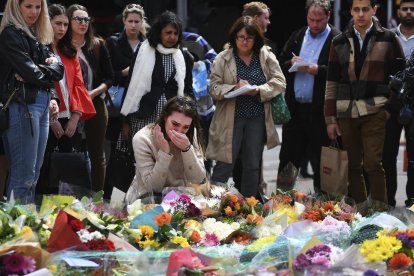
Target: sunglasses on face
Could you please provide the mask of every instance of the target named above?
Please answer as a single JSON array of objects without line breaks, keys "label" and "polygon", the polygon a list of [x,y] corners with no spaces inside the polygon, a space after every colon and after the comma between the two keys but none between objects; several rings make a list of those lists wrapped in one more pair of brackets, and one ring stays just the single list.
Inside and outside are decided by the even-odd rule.
[{"label": "sunglasses on face", "polygon": [[89,17],[84,17],[76,16],[71,19],[74,20],[79,24],[89,24],[91,20],[91,18]]},{"label": "sunglasses on face", "polygon": [[176,103],[182,107],[184,107],[186,105],[194,109],[197,107],[196,102],[193,100],[188,99],[184,98],[176,98]]},{"label": "sunglasses on face", "polygon": [[399,9],[405,12],[407,12],[409,10],[412,12],[414,12],[414,7],[402,7]]},{"label": "sunglasses on face", "polygon": [[137,4],[129,4],[125,7],[127,7],[127,9],[133,9],[134,8],[139,9],[143,9],[141,5]]}]

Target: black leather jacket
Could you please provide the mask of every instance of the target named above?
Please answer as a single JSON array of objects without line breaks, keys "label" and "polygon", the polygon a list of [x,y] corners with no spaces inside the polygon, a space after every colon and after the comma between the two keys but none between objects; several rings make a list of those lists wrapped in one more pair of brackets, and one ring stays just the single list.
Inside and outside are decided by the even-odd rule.
[{"label": "black leather jacket", "polygon": [[10,25],[3,30],[0,35],[0,94],[3,100],[9,96],[16,86],[15,73],[22,77],[25,83],[25,89],[16,94],[13,100],[30,104],[34,102],[40,89],[48,91],[52,94],[52,98],[58,98],[55,92],[53,81],[62,79],[64,72],[64,65],[60,62],[48,65],[44,62],[48,58],[54,56],[50,49],[33,38],[29,36],[22,30],[18,29],[14,26]]}]

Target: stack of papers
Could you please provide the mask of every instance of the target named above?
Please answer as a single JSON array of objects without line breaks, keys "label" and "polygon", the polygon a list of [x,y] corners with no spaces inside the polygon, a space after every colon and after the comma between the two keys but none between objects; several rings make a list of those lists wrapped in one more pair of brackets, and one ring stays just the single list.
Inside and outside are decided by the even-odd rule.
[{"label": "stack of papers", "polygon": [[294,72],[298,71],[298,68],[304,66],[310,66],[311,64],[311,63],[304,61],[299,61],[301,62],[297,62],[293,63],[291,67],[288,71],[289,72]]},{"label": "stack of papers", "polygon": [[257,86],[255,85],[245,85],[235,90],[231,91],[224,95],[224,98],[231,98],[236,97],[240,95],[242,95],[252,90],[256,89]]}]

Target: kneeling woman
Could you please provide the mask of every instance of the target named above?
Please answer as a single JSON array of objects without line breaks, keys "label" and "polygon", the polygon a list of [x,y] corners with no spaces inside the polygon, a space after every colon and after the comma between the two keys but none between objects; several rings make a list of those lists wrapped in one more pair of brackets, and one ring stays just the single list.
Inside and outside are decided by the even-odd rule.
[{"label": "kneeling woman", "polygon": [[200,126],[195,102],[189,97],[181,96],[170,99],[164,107],[158,120],[155,124],[149,124],[138,132],[133,138],[133,146],[135,158],[137,164],[136,171],[136,175],[127,193],[126,199],[129,204],[139,197],[143,197],[147,194],[153,194],[161,193],[164,187],[169,187],[188,186],[192,183],[202,183],[207,175],[204,166],[204,151],[201,141]]}]

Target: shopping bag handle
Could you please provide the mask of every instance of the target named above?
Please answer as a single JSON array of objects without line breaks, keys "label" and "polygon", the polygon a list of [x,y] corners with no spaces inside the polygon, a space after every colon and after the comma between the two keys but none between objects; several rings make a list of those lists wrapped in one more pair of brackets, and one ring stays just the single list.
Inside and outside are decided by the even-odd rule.
[{"label": "shopping bag handle", "polygon": [[336,138],[334,139],[332,139],[330,145],[331,148],[335,148],[340,149],[339,142],[338,144],[338,139]]}]

